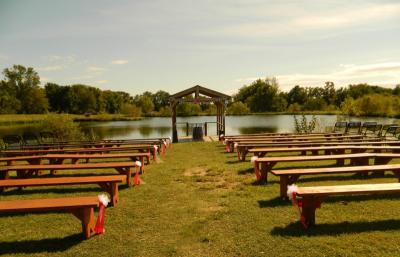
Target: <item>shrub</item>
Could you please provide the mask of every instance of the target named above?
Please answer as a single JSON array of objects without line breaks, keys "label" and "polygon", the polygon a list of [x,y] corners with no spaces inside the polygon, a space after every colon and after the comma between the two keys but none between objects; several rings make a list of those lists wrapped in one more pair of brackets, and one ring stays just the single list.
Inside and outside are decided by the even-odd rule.
[{"label": "shrub", "polygon": [[294,123],[295,129],[297,133],[310,133],[314,131],[316,126],[316,117],[313,115],[311,119],[311,121],[307,121],[307,119],[305,115],[303,113],[300,121],[298,120],[296,115],[292,116],[294,117]]},{"label": "shrub", "polygon": [[84,140],[85,136],[81,130],[78,124],[74,122],[71,116],[68,115],[50,114],[41,122],[40,131],[44,131],[49,132],[53,134],[56,140],[61,141]]},{"label": "shrub", "polygon": [[121,113],[128,116],[135,117],[141,117],[142,111],[141,113],[141,108],[140,108],[135,105],[126,103],[122,105],[121,109]]},{"label": "shrub", "polygon": [[246,104],[243,103],[239,101],[231,104],[227,109],[227,114],[232,115],[244,115],[249,113],[249,109]]}]

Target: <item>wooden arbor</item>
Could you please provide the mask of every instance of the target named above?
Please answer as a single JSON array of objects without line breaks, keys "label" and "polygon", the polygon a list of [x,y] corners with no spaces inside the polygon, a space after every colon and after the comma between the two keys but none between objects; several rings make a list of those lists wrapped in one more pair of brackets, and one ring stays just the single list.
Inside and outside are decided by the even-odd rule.
[{"label": "wooden arbor", "polygon": [[[207,103],[211,102],[215,104],[217,108],[217,122],[216,120],[217,128],[217,135],[225,133],[225,106],[226,102],[232,98],[228,95],[226,95],[219,92],[197,85],[193,87],[182,91],[170,96],[170,103],[172,114],[172,124],[173,138],[173,142],[178,142],[178,138],[176,122],[176,115],[177,117],[176,109],[178,104],[185,102],[190,102],[198,104],[203,103]],[[193,97],[187,97],[191,95]]]}]

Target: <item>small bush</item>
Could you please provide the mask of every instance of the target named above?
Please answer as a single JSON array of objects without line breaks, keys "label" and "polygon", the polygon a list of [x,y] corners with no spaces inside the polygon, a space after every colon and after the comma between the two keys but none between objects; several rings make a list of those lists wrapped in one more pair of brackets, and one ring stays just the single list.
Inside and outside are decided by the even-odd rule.
[{"label": "small bush", "polygon": [[239,101],[231,104],[227,109],[227,114],[232,115],[244,115],[249,113],[249,109],[246,104],[243,103]]},{"label": "small bush", "polygon": [[135,117],[141,117],[142,113],[140,108],[135,105],[131,104],[123,104],[121,108],[121,113],[128,116]]},{"label": "small bush", "polygon": [[85,135],[81,130],[78,124],[74,122],[71,116],[67,115],[53,114],[49,114],[41,123],[40,127],[40,131],[44,131],[49,132],[53,134],[56,140],[62,141],[85,140]]},{"label": "small bush", "polygon": [[296,115],[294,115],[294,123],[295,129],[297,133],[310,133],[314,131],[316,126],[316,122],[317,122],[316,118],[313,114],[311,121],[307,121],[307,119],[305,115],[303,113],[300,121],[298,120]]}]

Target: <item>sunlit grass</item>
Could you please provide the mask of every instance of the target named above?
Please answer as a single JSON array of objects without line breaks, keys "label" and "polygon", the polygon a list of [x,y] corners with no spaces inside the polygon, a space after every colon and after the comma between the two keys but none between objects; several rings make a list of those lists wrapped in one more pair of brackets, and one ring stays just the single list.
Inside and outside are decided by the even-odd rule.
[{"label": "sunlit grass", "polygon": [[[261,186],[253,184],[255,178],[250,162],[238,162],[235,154],[227,154],[223,152],[223,146],[216,143],[184,143],[173,145],[165,157],[161,157],[162,163],[148,165],[142,178],[145,184],[132,188],[121,187],[120,196],[120,203],[106,211],[106,234],[84,241],[80,240],[80,224],[72,215],[60,213],[17,215],[0,215],[0,253],[21,256],[32,254],[44,256],[219,256],[395,256],[400,254],[398,243],[400,239],[400,204],[395,195],[339,197],[328,199],[316,213],[317,226],[305,232],[298,221],[298,211],[288,202],[279,199],[279,179],[270,175],[268,185]],[[0,196],[0,200],[87,195],[96,195],[101,191],[96,185],[88,186],[36,188],[27,188],[22,191],[11,190]],[[385,177],[370,177],[363,179],[354,175],[317,176],[300,178],[299,185],[324,185],[396,182],[396,179],[389,171]],[[282,164],[277,168],[287,168],[289,164]]]}]

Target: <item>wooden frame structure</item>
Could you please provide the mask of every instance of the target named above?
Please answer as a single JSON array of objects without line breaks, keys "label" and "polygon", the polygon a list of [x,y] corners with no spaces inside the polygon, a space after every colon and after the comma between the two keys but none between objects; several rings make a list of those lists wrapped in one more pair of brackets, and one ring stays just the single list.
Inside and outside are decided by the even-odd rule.
[{"label": "wooden frame structure", "polygon": [[[177,105],[180,103],[189,102],[198,104],[203,103],[209,103],[211,102],[215,104],[217,108],[217,118],[216,122],[217,126],[217,135],[224,134],[225,132],[225,106],[227,101],[231,99],[231,96],[197,85],[195,86],[177,93],[170,96],[170,105],[172,113],[172,133],[173,131],[172,139],[174,143],[178,141],[178,137],[176,123],[177,112],[176,111]],[[193,97],[187,97],[191,95]]]}]

